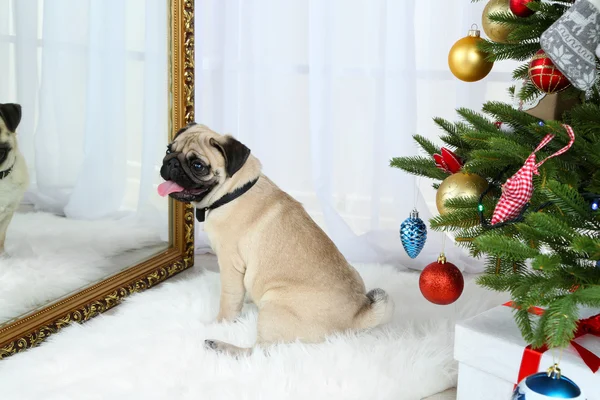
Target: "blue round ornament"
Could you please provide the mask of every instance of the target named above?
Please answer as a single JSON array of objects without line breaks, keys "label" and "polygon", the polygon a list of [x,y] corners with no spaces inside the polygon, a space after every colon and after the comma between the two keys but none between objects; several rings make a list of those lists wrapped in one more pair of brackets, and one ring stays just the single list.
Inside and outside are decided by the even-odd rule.
[{"label": "blue round ornament", "polygon": [[571,399],[584,400],[585,398],[577,384],[568,378],[562,375],[557,365],[555,365],[546,372],[542,372],[531,375],[523,379],[513,391],[512,400],[537,400],[560,399]]},{"label": "blue round ornament", "polygon": [[427,237],[427,231],[426,224],[419,217],[418,211],[415,208],[410,214],[409,218],[402,222],[400,230],[400,237],[403,246],[410,258],[416,258],[423,248]]}]

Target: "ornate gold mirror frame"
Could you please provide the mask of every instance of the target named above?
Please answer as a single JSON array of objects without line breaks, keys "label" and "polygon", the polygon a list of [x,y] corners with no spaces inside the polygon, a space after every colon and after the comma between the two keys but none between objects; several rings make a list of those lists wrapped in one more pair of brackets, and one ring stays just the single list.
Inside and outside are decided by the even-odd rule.
[{"label": "ornate gold mirror frame", "polygon": [[[170,200],[170,216],[169,220],[170,232],[170,248],[145,261],[54,303],[34,313],[0,328],[0,359],[38,345],[50,335],[73,322],[83,322],[119,304],[123,299],[131,294],[145,290],[188,268],[193,266],[194,220],[193,207]],[[177,130],[194,120],[194,0],[169,0],[170,59],[170,136],[172,137]]]}]

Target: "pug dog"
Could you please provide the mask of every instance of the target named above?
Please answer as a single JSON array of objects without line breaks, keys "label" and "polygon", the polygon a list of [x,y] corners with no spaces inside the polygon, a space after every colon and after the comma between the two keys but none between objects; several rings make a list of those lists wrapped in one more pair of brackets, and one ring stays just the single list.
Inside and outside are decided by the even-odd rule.
[{"label": "pug dog", "polygon": [[0,104],[0,254],[4,254],[4,247],[7,230],[12,218],[22,199],[29,182],[27,167],[24,158],[18,148],[16,135],[16,131],[21,119],[21,105],[9,103],[5,104]]},{"label": "pug dog", "polygon": [[250,354],[254,348],[264,348],[271,344],[299,341],[307,343],[323,342],[328,335],[340,332],[373,328],[390,320],[394,309],[393,300],[381,289],[373,289],[367,293],[361,276],[347,261],[330,239],[310,217],[301,204],[286,193],[261,172],[261,164],[245,145],[229,135],[223,136],[202,125],[192,124],[180,130],[166,151],[160,173],[165,182],[158,186],[159,194],[182,202],[191,203],[196,207],[197,219],[205,222],[204,228],[218,259],[221,284],[220,303],[217,321],[233,321],[239,316],[247,294],[258,309],[258,328],[256,344],[251,348],[243,348],[217,340],[204,340],[207,348],[237,356]]}]

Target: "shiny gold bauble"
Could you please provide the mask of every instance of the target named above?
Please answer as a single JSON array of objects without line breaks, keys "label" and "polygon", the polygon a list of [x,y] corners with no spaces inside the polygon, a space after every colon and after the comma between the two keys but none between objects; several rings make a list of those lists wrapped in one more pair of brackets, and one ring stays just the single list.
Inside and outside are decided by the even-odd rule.
[{"label": "shiny gold bauble", "polygon": [[488,16],[492,13],[506,12],[511,13],[510,8],[510,0],[490,0],[484,9],[482,15],[482,26],[484,31],[490,40],[500,43],[508,43],[508,36],[511,31],[510,27],[490,20]]},{"label": "shiny gold bauble", "polygon": [[488,183],[485,179],[478,175],[458,172],[449,176],[442,182],[437,191],[436,196],[436,205],[440,214],[444,214],[451,210],[445,208],[445,202],[451,199],[463,197],[469,197],[480,196],[488,186]]},{"label": "shiny gold bauble", "polygon": [[487,54],[478,49],[477,44],[484,40],[480,38],[480,31],[476,29],[471,29],[467,36],[457,41],[450,50],[448,56],[448,61],[449,67],[454,76],[463,81],[472,82],[482,79],[489,74],[493,66],[493,62],[487,61],[486,58]]}]

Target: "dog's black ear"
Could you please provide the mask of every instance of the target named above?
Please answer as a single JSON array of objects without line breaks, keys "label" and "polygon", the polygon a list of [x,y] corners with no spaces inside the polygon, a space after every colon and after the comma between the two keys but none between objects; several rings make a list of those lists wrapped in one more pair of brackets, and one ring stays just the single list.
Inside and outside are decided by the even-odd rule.
[{"label": "dog's black ear", "polygon": [[195,122],[191,122],[177,131],[173,137],[173,141],[179,135],[184,132],[189,128],[198,124]]},{"label": "dog's black ear", "polygon": [[218,141],[213,138],[210,139],[210,144],[218,149],[222,154],[225,159],[225,167],[228,178],[229,177],[233,176],[245,163],[251,152],[249,148],[231,136],[225,136],[221,142]]},{"label": "dog's black ear", "polygon": [[18,126],[21,120],[21,107],[19,104],[9,103],[4,104],[0,104],[0,117],[4,121],[6,126],[9,131],[14,132]]}]

